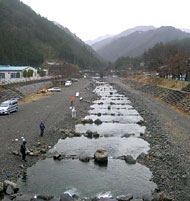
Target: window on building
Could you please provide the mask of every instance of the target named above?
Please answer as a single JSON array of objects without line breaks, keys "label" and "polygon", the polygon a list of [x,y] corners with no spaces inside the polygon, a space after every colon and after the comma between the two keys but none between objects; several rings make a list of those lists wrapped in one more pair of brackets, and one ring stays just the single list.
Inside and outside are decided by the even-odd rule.
[{"label": "window on building", "polygon": [[0,73],[0,79],[5,79],[5,73]]},{"label": "window on building", "polygon": [[17,78],[16,75],[17,77],[17,73],[11,73],[11,78]]}]

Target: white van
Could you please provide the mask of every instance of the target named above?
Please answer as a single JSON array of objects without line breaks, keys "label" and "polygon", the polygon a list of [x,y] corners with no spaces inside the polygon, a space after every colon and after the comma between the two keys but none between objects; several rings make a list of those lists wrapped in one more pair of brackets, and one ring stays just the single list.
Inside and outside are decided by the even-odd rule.
[{"label": "white van", "polygon": [[17,99],[11,99],[6,101],[5,101],[0,104],[0,114],[10,114],[10,113],[18,110],[18,103]]}]

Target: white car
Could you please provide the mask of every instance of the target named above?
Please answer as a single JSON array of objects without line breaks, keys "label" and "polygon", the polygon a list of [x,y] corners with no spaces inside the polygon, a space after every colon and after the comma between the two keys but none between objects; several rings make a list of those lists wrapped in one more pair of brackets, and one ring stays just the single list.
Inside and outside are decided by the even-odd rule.
[{"label": "white car", "polygon": [[18,104],[17,99],[11,99],[6,101],[5,101],[0,104],[0,114],[10,114],[10,113],[18,110]]},{"label": "white car", "polygon": [[66,81],[65,84],[65,86],[69,86],[73,84],[72,83],[71,81]]},{"label": "white car", "polygon": [[61,88],[57,87],[52,87],[54,88],[49,88],[48,91],[51,92],[60,92],[61,90]]}]

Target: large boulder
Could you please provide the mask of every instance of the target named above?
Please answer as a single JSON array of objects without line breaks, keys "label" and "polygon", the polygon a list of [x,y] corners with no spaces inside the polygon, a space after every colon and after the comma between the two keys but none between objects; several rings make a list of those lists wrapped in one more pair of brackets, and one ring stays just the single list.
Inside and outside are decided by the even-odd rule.
[{"label": "large boulder", "polygon": [[86,134],[85,136],[89,138],[92,138],[93,136],[93,132],[89,130],[88,131],[87,129]]},{"label": "large boulder", "polygon": [[94,155],[94,158],[95,162],[100,163],[107,163],[108,161],[108,155],[106,150],[104,150],[100,149],[96,151]]},{"label": "large boulder", "polygon": [[125,156],[125,162],[129,164],[136,164],[136,160],[130,155],[126,155],[128,156]]},{"label": "large boulder", "polygon": [[119,201],[129,201],[133,199],[133,195],[130,194],[126,196],[119,197],[115,198]]},{"label": "large boulder", "polygon": [[143,201],[152,201],[153,200],[153,196],[150,194],[146,194],[144,195],[143,196]]},{"label": "large boulder", "polygon": [[147,153],[146,155],[143,151],[137,158],[138,161],[142,161],[146,160],[147,156]]},{"label": "large boulder", "polygon": [[17,186],[17,184],[8,180],[5,180],[4,183],[4,188],[5,192],[7,195],[11,195],[17,193],[19,189]]},{"label": "large boulder", "polygon": [[73,131],[70,132],[75,136],[73,137],[81,137],[82,135],[83,134]]},{"label": "large boulder", "polygon": [[102,123],[103,122],[99,119],[97,119],[93,122],[97,125],[101,125]]},{"label": "large boulder", "polygon": [[92,124],[93,122],[93,120],[91,119],[83,119],[81,122],[84,124]]},{"label": "large boulder", "polygon": [[72,197],[68,194],[62,194],[60,197],[60,201],[74,201],[74,198]]},{"label": "large boulder", "polygon": [[98,138],[100,136],[97,132],[93,132],[89,130],[87,130],[85,135],[83,135],[89,138]]},{"label": "large boulder", "polygon": [[100,136],[101,135],[96,132],[93,132],[93,138],[99,138]]},{"label": "large boulder", "polygon": [[53,156],[53,159],[56,160],[61,160],[62,159],[62,155],[60,154],[61,153],[55,152]]},{"label": "large boulder", "polygon": [[79,155],[79,160],[83,162],[89,162],[90,161],[90,157],[89,156],[81,155],[80,157]]},{"label": "large boulder", "polygon": [[53,196],[43,195],[39,195],[38,194],[37,199],[42,200],[48,200],[46,201],[51,200],[55,197]]}]

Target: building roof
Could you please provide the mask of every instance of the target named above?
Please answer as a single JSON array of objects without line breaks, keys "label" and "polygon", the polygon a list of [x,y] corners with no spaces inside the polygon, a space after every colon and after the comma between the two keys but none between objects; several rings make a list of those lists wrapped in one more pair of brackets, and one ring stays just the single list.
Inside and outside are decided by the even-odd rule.
[{"label": "building roof", "polygon": [[22,71],[30,67],[31,66],[6,66],[0,65],[0,71]]}]

